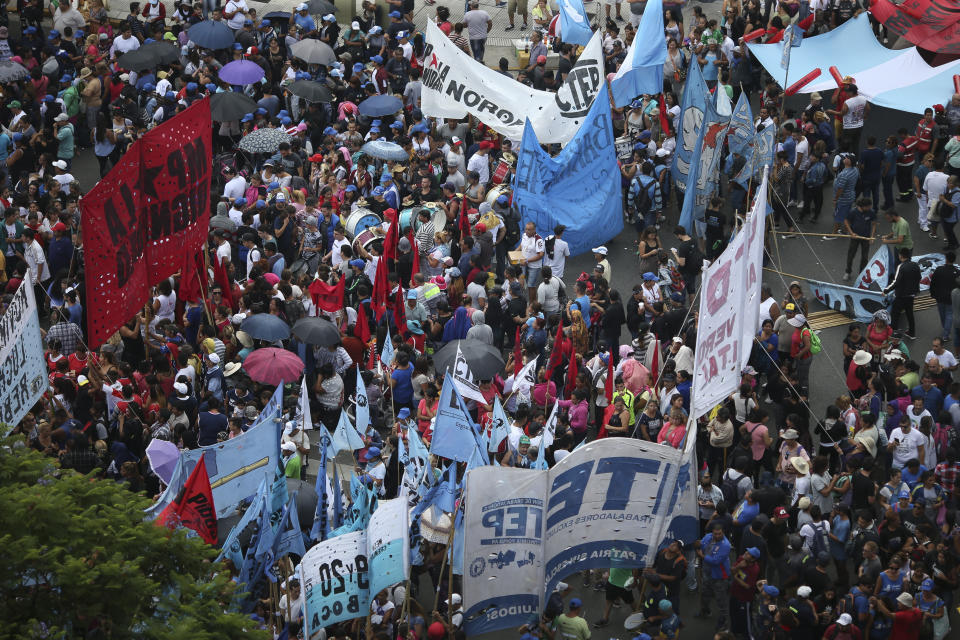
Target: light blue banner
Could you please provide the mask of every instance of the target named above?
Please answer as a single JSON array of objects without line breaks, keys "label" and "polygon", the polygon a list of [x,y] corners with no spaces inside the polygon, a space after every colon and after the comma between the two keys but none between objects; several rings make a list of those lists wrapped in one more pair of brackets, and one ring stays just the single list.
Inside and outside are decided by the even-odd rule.
[{"label": "light blue banner", "polygon": [[[30,272],[18,288],[5,312],[0,318],[0,424],[11,428],[18,424],[45,392],[49,384],[36,302]],[[6,432],[6,427],[0,433]]]},{"label": "light blue banner", "polygon": [[446,371],[439,400],[430,452],[435,455],[462,462],[469,462],[473,451],[478,447],[479,436],[465,404],[454,383],[450,373]]},{"label": "light blue banner", "polygon": [[703,76],[696,56],[692,56],[689,66],[681,105],[682,109],[676,138],[677,138],[671,171],[674,183],[681,194],[685,190],[690,166],[694,159],[699,139],[700,128],[710,93]]},{"label": "light blue banner", "polygon": [[886,298],[883,293],[814,280],[806,279],[811,288],[811,292],[816,299],[829,308],[842,313],[862,322],[869,322],[876,311],[887,308]]},{"label": "light blue banner", "polygon": [[566,238],[572,255],[582,254],[618,235],[623,227],[619,168],[617,163],[607,88],[603,85],[579,130],[562,151],[554,158],[542,150],[532,127],[527,122],[519,151],[514,186],[514,202],[524,223],[532,221],[541,237],[549,236],[558,223],[567,226]]},{"label": "light blue banner", "polygon": [[752,155],[753,141],[755,134],[755,126],[751,107],[746,92],[742,92],[731,116],[730,126],[728,132],[728,142],[731,153],[744,156],[749,160]]},{"label": "light blue banner", "polygon": [[619,108],[628,105],[633,99],[644,94],[656,95],[663,91],[663,67],[667,57],[666,41],[664,37],[664,12],[662,0],[648,0],[636,33],[623,63],[610,84],[611,90],[615,105]]},{"label": "light blue banner", "polygon": [[371,516],[367,536],[368,559],[370,570],[370,593],[371,599],[382,590],[405,580],[408,574],[409,564],[408,540],[409,518],[409,510],[404,500],[396,499],[380,502],[376,512]]},{"label": "light blue banner", "polygon": [[[734,179],[737,183],[746,188],[751,178],[755,179],[759,182],[764,165],[772,167],[776,148],[776,128],[771,126],[755,134],[753,141],[746,146],[743,155],[748,158],[742,170]],[[745,156],[748,150],[750,153],[749,157]]]},{"label": "light blue banner", "polygon": [[687,177],[687,188],[684,192],[684,198],[679,222],[692,237],[698,235],[694,221],[703,221],[706,208],[712,195],[716,192],[719,163],[723,144],[730,123],[731,107],[729,99],[725,91],[719,89],[716,94],[716,106],[713,100],[706,100],[703,119],[698,131],[698,138]]},{"label": "light blue banner", "polygon": [[560,39],[564,42],[584,46],[588,44],[593,34],[590,25],[590,21],[582,0],[558,0],[557,4],[560,15]]}]

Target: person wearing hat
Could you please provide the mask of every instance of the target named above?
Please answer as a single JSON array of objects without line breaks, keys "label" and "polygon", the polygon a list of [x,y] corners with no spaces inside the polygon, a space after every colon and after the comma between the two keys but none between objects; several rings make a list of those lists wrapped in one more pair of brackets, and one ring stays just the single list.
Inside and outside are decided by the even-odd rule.
[{"label": "person wearing hat", "polygon": [[60,113],[54,120],[54,135],[58,141],[57,155],[57,159],[65,161],[68,171],[72,163],[75,153],[75,127],[69,120],[67,113]]},{"label": "person wearing hat", "polygon": [[609,262],[607,258],[608,251],[607,247],[601,245],[592,249],[593,257],[597,265],[603,266],[603,271],[604,277],[612,287],[612,270]]},{"label": "person wearing hat", "polygon": [[361,457],[361,461],[365,464],[365,468],[356,467],[356,474],[366,476],[376,488],[380,497],[385,495],[384,481],[386,474],[386,467],[382,457],[381,449],[376,446],[370,446]]},{"label": "person wearing hat", "polygon": [[301,475],[302,465],[300,456],[297,450],[297,445],[289,441],[281,443],[281,463],[284,467],[284,473],[287,478],[301,479]]},{"label": "person wearing hat", "polygon": [[757,591],[757,582],[760,576],[760,570],[761,550],[756,547],[749,547],[737,560],[732,569],[732,578],[730,588],[730,600],[731,632],[740,637],[748,635],[748,623],[747,619],[750,614],[749,607]]},{"label": "person wearing hat", "polygon": [[800,392],[804,395],[809,395],[809,375],[812,362],[812,331],[806,324],[806,319],[804,315],[798,313],[787,319],[787,324],[794,329],[790,338],[790,358],[796,363]]},{"label": "person wearing hat", "polygon": [[294,9],[289,20],[289,25],[297,27],[300,31],[301,40],[314,36],[317,31],[317,26],[312,16],[309,15],[309,9],[307,3],[300,3]]},{"label": "person wearing hat", "polygon": [[581,615],[583,611],[583,604],[581,598],[572,598],[569,603],[567,612],[557,618],[554,622],[558,637],[566,639],[577,640],[589,640],[591,636],[590,628],[587,622]]},{"label": "person wearing hat", "polygon": [[893,623],[890,636],[891,639],[915,639],[919,637],[919,631],[921,623],[926,613],[916,606],[915,598],[908,592],[904,591],[896,597],[895,610],[891,610],[887,605],[886,600],[875,596],[870,598],[870,604],[878,614],[892,619]]}]

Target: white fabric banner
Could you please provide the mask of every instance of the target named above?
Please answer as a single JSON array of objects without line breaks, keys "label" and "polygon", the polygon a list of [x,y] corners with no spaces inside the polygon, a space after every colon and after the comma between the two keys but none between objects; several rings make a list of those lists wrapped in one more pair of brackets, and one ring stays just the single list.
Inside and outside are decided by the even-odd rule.
[{"label": "white fabric banner", "polygon": [[477,61],[457,47],[432,21],[428,21],[426,33],[426,64],[422,80],[421,109],[426,116],[459,119],[469,114],[511,140],[517,141],[521,139],[525,121],[529,119],[540,143],[566,143],[574,136],[604,81],[603,59],[600,32],[595,33],[568,75],[567,80],[557,93],[535,90],[507,77]]},{"label": "white fabric banner", "polygon": [[[766,177],[757,191],[758,197],[743,228],[717,259],[704,270],[700,296],[699,319],[695,356],[693,390],[691,401],[691,417],[695,419],[702,416],[739,387],[742,369],[748,359],[756,329],[762,261],[763,226],[766,202],[765,193],[767,183]],[[757,204],[763,205],[764,209],[757,209]]]},{"label": "white fabric banner", "polygon": [[47,370],[32,277],[28,271],[5,312],[0,318],[0,424],[13,427],[19,423],[48,388]]},{"label": "white fabric banner", "polygon": [[[465,627],[468,636],[520,625],[537,612],[540,602],[564,577],[590,568],[646,567],[652,560],[668,528],[696,533],[697,523],[690,498],[692,457],[672,447],[626,438],[609,438],[595,441],[577,449],[549,471],[479,467],[468,472],[466,483],[464,582]],[[675,520],[693,512],[692,522]],[[694,442],[692,437],[687,448],[692,456]],[[680,473],[686,459],[688,472]]]}]

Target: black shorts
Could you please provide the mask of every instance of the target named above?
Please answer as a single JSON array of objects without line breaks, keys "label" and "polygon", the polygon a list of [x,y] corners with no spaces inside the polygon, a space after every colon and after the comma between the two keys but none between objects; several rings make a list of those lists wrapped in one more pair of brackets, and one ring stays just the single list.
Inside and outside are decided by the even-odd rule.
[{"label": "black shorts", "polygon": [[632,604],[634,600],[634,596],[632,591],[612,584],[608,581],[605,587],[606,601],[610,602],[614,602],[619,599],[628,604]]}]

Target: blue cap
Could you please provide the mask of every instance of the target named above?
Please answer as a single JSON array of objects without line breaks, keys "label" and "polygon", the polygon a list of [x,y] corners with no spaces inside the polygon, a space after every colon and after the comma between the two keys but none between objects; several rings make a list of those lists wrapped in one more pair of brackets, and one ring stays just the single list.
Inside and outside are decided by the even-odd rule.
[{"label": "blue cap", "polygon": [[379,186],[376,186],[372,191],[372,196],[380,196],[384,195],[385,191],[383,187]]},{"label": "blue cap", "polygon": [[582,603],[581,599],[577,598],[572,598],[569,602],[568,606],[570,610],[580,608],[582,607]]},{"label": "blue cap", "polygon": [[661,599],[658,604],[658,608],[662,611],[666,611],[672,609],[672,602],[667,599]]},{"label": "blue cap", "polygon": [[508,195],[503,194],[499,196],[498,197],[496,201],[497,203],[503,205],[508,203],[509,199]]},{"label": "blue cap", "polygon": [[346,187],[345,191],[348,192],[355,192],[358,190],[356,186],[351,184]]},{"label": "blue cap", "polygon": [[630,108],[640,108],[643,106],[642,101],[643,100],[637,99],[630,103]]},{"label": "blue cap", "polygon": [[412,290],[408,290],[406,297],[409,300],[414,300],[418,299],[418,294],[416,290],[410,289]]},{"label": "blue cap", "polygon": [[391,122],[390,127],[392,129],[401,129],[403,126],[403,124],[399,122],[396,121],[392,123]]},{"label": "blue cap", "polygon": [[772,597],[776,597],[780,595],[780,590],[775,586],[767,584],[763,588],[763,592],[767,595]]},{"label": "blue cap", "polygon": [[234,204],[237,205],[242,206],[246,204],[247,204],[247,200],[242,197],[234,199]]},{"label": "blue cap", "polygon": [[[152,91],[156,88],[154,84],[149,82],[144,84],[142,90],[146,92]],[[63,77],[60,81],[64,81]],[[65,78],[68,76],[64,76]]]},{"label": "blue cap", "polygon": [[380,131],[379,127],[371,127],[369,131],[371,133],[380,133]]},{"label": "blue cap", "polygon": [[372,126],[379,126],[382,124],[382,120],[380,119],[374,119],[371,123]]},{"label": "blue cap", "polygon": [[32,34],[37,32],[37,31],[36,27],[32,26],[28,26],[24,31],[25,34]]},{"label": "blue cap", "polygon": [[928,591],[932,591],[934,588],[934,582],[931,578],[927,578],[922,581],[921,586],[921,591],[927,592]]},{"label": "blue cap", "polygon": [[259,208],[264,208],[266,207],[266,203],[263,199],[258,199],[256,203],[256,207]]},{"label": "blue cap", "polygon": [[398,11],[397,12],[396,10],[389,13],[389,17],[394,18],[401,18],[402,14]]},{"label": "blue cap", "polygon": [[426,124],[422,123],[419,123],[413,127],[411,131],[417,132],[429,133],[429,129]]},{"label": "blue cap", "polygon": [[15,132],[12,138],[14,142],[18,142],[24,138],[24,134],[20,132]]},{"label": "blue cap", "polygon": [[74,35],[75,39],[80,39],[84,37],[85,37],[85,32],[82,30],[78,30],[74,32]]},{"label": "blue cap", "polygon": [[153,38],[149,38],[149,37],[144,40],[143,44],[147,44],[155,41]]},{"label": "blue cap", "polygon": [[64,74],[60,79],[60,83],[68,83],[73,81],[73,76],[68,74]]},{"label": "blue cap", "polygon": [[246,113],[241,120],[241,122],[249,122],[253,121],[254,117],[252,113]]},{"label": "blue cap", "polygon": [[393,180],[392,175],[388,174],[390,173],[386,173],[382,175],[380,180],[381,184],[388,182],[390,182]]},{"label": "blue cap", "polygon": [[189,92],[193,92],[197,91],[199,87],[197,83],[195,82],[189,82],[186,86],[186,90]]},{"label": "blue cap", "polygon": [[756,558],[760,558],[761,554],[760,550],[756,547],[751,547],[746,550],[748,554],[749,554],[756,559]]},{"label": "blue cap", "polygon": [[280,122],[285,126],[290,125],[292,122],[290,118],[285,116],[281,118],[280,117]]},{"label": "blue cap", "polygon": [[271,26],[271,21],[268,19],[263,19],[261,22],[260,27],[267,27]]},{"label": "blue cap", "polygon": [[658,279],[657,275],[652,272],[644,272],[642,275],[642,279],[645,281],[654,281],[658,280]]},{"label": "blue cap", "polygon": [[381,452],[380,448],[373,446],[368,448],[366,454],[366,458],[368,459],[379,456]]},{"label": "blue cap", "polygon": [[43,99],[44,102],[49,103],[55,102],[56,99],[54,95],[47,94]]},{"label": "blue cap", "polygon": [[289,113],[286,109],[282,109],[278,111],[278,116],[287,115],[289,115]]},{"label": "blue cap", "polygon": [[351,267],[355,267],[360,269],[364,269],[366,262],[362,259],[356,258],[349,261],[348,265]]},{"label": "blue cap", "polygon": [[410,332],[416,335],[422,335],[424,332],[421,326],[420,321],[412,319],[407,321],[407,327]]},{"label": "blue cap", "polygon": [[354,64],[353,69],[354,72],[359,72],[363,71],[364,67],[365,66],[361,63],[358,62]]},{"label": "blue cap", "polygon": [[272,182],[268,184],[268,189],[270,190],[279,189],[281,185],[278,181],[272,181]]},{"label": "blue cap", "polygon": [[168,100],[172,100],[176,99],[176,94],[172,91],[167,91],[164,96],[164,98]]},{"label": "blue cap", "polygon": [[899,500],[900,499],[909,499],[910,495],[908,491],[904,490],[902,490],[898,495]]},{"label": "blue cap", "polygon": [[205,86],[206,89],[214,93],[217,89],[217,85],[214,83],[207,83]]},{"label": "blue cap", "polygon": [[251,26],[253,25],[253,21],[249,19],[245,19],[243,25],[246,26]]},{"label": "blue cap", "polygon": [[329,126],[324,129],[323,134],[326,135],[337,135],[338,131],[334,128],[331,126]]},{"label": "blue cap", "polygon": [[338,69],[332,69],[329,73],[330,77],[342,78],[342,72]]},{"label": "blue cap", "polygon": [[265,115],[268,113],[267,109],[262,107],[258,107],[255,111],[255,114],[260,115]]},{"label": "blue cap", "polygon": [[374,55],[374,56],[370,58],[370,61],[378,64],[382,64],[383,60],[382,56],[378,55]]},{"label": "blue cap", "polygon": [[[411,414],[410,409],[405,406],[398,411],[397,416],[398,419],[404,419],[408,418]],[[413,320],[410,321],[413,322]],[[409,322],[408,325],[409,327]]]},{"label": "blue cap", "polygon": [[243,50],[243,46],[239,42],[235,42],[233,45],[233,50]]}]

